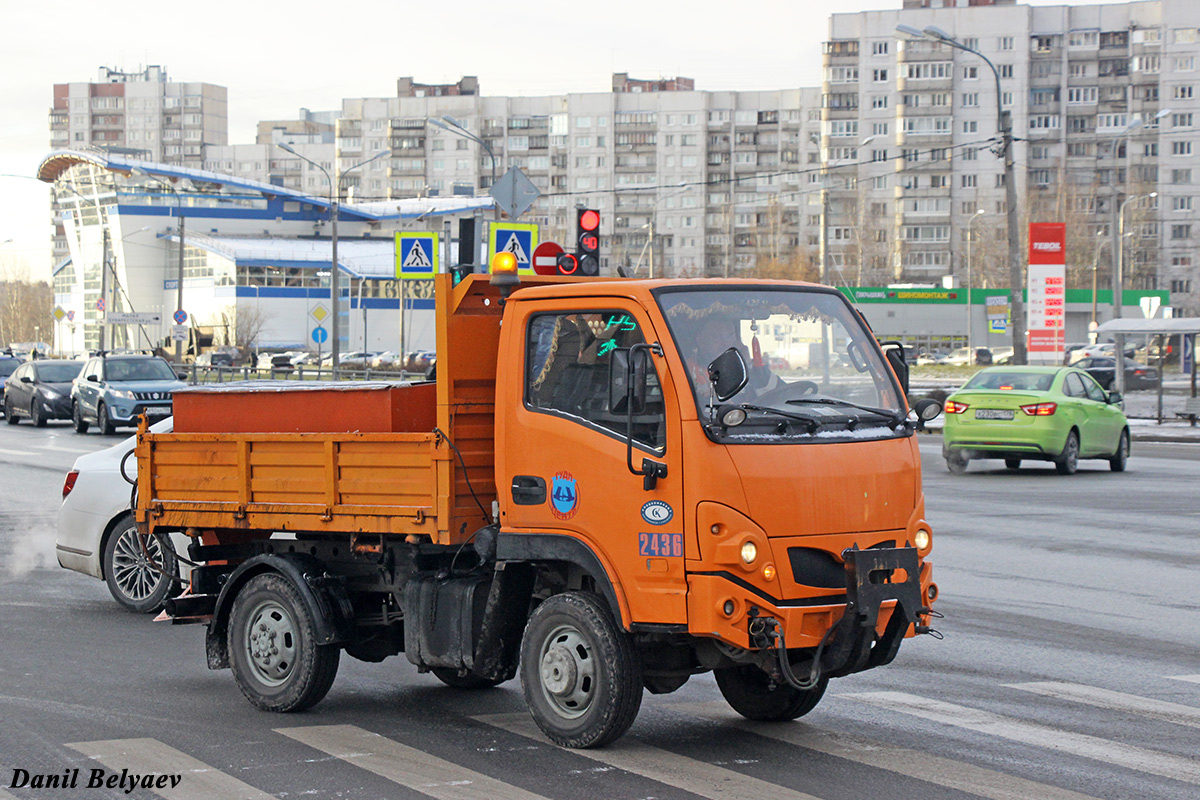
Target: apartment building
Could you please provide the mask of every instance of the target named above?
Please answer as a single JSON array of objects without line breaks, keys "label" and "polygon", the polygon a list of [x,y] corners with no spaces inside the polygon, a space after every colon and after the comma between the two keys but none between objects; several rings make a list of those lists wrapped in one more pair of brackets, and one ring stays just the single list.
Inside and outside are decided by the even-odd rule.
[{"label": "apartment building", "polygon": [[[1113,227],[1123,234],[1126,289],[1170,289],[1174,303],[1190,314],[1200,313],[1196,252],[1200,229],[1194,198],[1200,178],[1200,150],[1194,150],[1198,107],[1200,5],[1190,0],[1156,0],[1088,6],[1027,6],[1004,0],[906,0],[900,9],[832,15],[825,45],[822,108],[822,165],[826,172],[826,264],[832,272],[869,284],[886,280],[933,281],[974,270],[973,286],[1007,286],[1004,167],[996,156],[998,105],[1012,114],[1020,220],[1068,222],[1068,278],[1074,286],[1110,288]],[[940,29],[988,60],[927,38],[915,40],[897,33],[897,25]]]},{"label": "apartment building", "polygon": [[[521,219],[543,225],[543,237],[567,243],[574,236],[574,208],[581,205],[602,211],[602,267],[611,275],[619,265],[647,276],[652,262],[657,275],[727,275],[771,260],[785,261],[816,246],[817,230],[798,209],[816,193],[809,175],[818,173],[819,90],[815,88],[759,92],[698,92],[689,78],[640,81],[621,73],[613,75],[613,91],[532,97],[482,96],[470,78],[447,86],[423,85],[401,77],[396,97],[346,99],[337,114],[335,138],[344,196],[353,200],[482,194],[510,167],[521,167],[544,195]],[[282,124],[270,132],[275,140],[288,142],[320,169],[268,143],[209,149],[205,167],[313,193],[327,192],[335,148],[312,135],[295,136]],[[385,150],[391,155],[356,169],[352,167]],[[462,130],[429,123],[452,118]]]},{"label": "apartment building", "polygon": [[[198,167],[204,162],[206,147],[228,143],[228,104],[226,87],[201,82],[178,82],[170,80],[165,67],[152,64],[137,72],[127,72],[100,66],[96,81],[55,84],[49,116],[51,149],[80,149],[98,148],[106,152],[123,154],[147,161]],[[61,217],[54,208],[55,230],[52,255],[56,264],[69,253]]]}]

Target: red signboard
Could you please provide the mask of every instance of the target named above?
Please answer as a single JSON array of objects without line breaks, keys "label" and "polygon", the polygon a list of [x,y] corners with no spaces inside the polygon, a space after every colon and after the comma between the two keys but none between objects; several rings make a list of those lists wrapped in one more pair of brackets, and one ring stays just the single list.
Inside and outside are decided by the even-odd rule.
[{"label": "red signboard", "polygon": [[542,275],[553,275],[558,274],[558,256],[564,252],[563,248],[556,243],[548,241],[538,244],[533,253],[533,268],[536,273]]},{"label": "red signboard", "polygon": [[1032,223],[1029,231],[1028,306],[1028,350],[1030,363],[1061,363],[1065,342],[1065,226],[1061,223]]}]

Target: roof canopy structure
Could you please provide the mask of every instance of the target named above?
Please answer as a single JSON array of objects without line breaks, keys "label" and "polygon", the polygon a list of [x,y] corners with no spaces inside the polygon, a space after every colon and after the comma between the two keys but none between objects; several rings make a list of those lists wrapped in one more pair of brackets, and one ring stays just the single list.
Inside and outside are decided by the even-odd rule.
[{"label": "roof canopy structure", "polygon": [[1153,335],[1157,334],[1170,335],[1193,335],[1200,334],[1200,318],[1176,318],[1156,319],[1119,318],[1106,321],[1098,326],[1097,332],[1101,334],[1130,334]]},{"label": "roof canopy structure", "polygon": [[[199,169],[138,160],[99,150],[58,150],[45,157],[38,168],[37,179],[51,184],[76,164],[90,164],[128,177],[137,172],[174,182],[185,179],[198,186],[208,186],[260,193],[266,197],[278,197],[328,209],[331,201],[327,195],[314,195],[277,185]],[[342,219],[369,222],[402,219],[413,219],[468,212],[478,209],[492,209],[495,201],[490,197],[450,196],[396,199],[358,203],[339,203],[339,215]]]}]

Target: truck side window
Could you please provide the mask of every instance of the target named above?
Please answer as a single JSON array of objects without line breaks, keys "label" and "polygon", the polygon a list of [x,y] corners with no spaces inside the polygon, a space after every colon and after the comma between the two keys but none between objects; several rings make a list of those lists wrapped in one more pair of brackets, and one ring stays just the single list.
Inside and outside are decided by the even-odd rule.
[{"label": "truck side window", "polygon": [[[633,317],[624,311],[597,311],[538,315],[531,320],[527,331],[525,404],[533,410],[568,416],[622,436],[626,432],[627,416],[623,411],[613,413],[609,406],[609,374],[612,351],[645,342],[642,333]],[[665,413],[661,388],[652,364],[648,376],[647,404],[643,412],[634,416],[634,441],[660,451],[665,446]]]}]

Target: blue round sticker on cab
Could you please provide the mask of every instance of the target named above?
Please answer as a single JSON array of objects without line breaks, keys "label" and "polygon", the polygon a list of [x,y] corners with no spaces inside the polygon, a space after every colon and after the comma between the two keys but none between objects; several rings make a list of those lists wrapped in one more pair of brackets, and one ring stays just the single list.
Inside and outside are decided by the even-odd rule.
[{"label": "blue round sticker on cab", "polygon": [[556,518],[565,520],[573,517],[578,509],[579,497],[575,479],[571,473],[566,471],[560,471],[553,476],[551,494],[552,512]]},{"label": "blue round sticker on cab", "polygon": [[641,516],[649,524],[658,526],[667,524],[673,517],[673,510],[669,504],[659,500],[653,500],[644,504],[641,509]]}]

